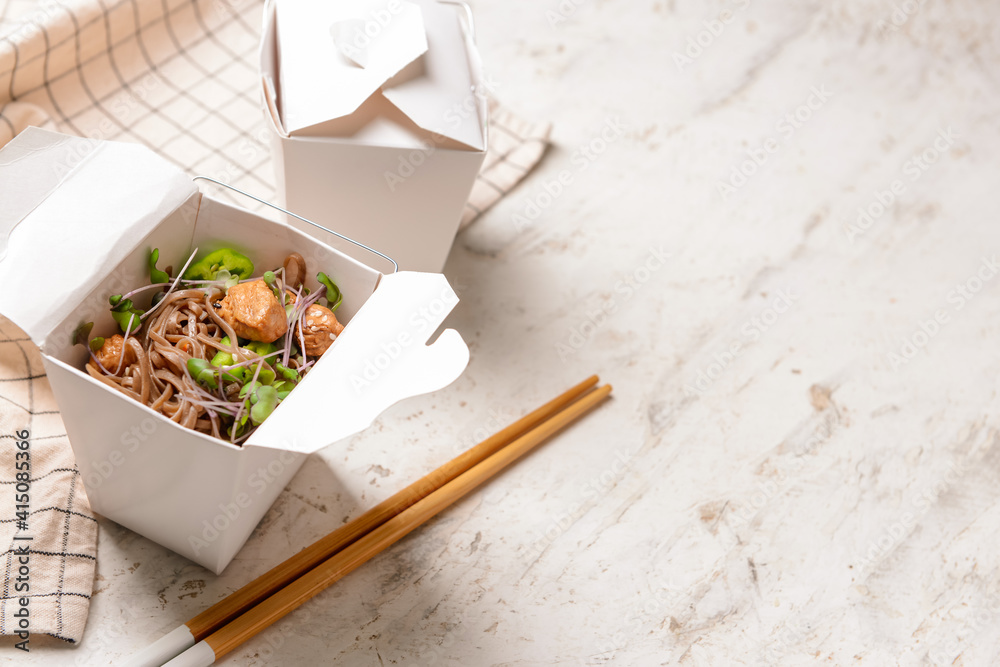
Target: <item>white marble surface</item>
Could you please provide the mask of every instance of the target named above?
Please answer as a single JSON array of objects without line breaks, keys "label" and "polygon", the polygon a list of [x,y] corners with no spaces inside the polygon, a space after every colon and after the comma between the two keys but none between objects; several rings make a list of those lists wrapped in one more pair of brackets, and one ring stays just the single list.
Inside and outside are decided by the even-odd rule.
[{"label": "white marble surface", "polygon": [[[445,271],[464,299],[451,320],[471,344],[474,359],[463,378],[445,391],[398,405],[365,434],[310,458],[226,572],[219,577],[106,520],[101,522],[99,573],[84,645],[76,649],[40,645],[18,665],[109,664],[133,652],[273,565],[523,412],[595,371],[616,387],[613,402],[227,658],[221,665],[537,665],[992,664],[1000,651],[1000,497],[996,402],[1000,361],[1000,277],[982,264],[1000,252],[1000,228],[988,200],[999,184],[1000,10],[985,1],[912,2],[895,30],[890,0],[855,2],[489,2],[475,0],[480,46],[503,101],[530,117],[553,119],[555,146],[534,177],[461,236]],[[687,64],[674,59],[726,7],[735,17]],[[773,150],[756,172],[723,198],[718,185],[765,143]],[[857,209],[872,206],[897,178],[900,195],[862,230]],[[565,170],[571,182],[550,202],[543,187]],[[910,162],[926,150],[932,165]]]}]

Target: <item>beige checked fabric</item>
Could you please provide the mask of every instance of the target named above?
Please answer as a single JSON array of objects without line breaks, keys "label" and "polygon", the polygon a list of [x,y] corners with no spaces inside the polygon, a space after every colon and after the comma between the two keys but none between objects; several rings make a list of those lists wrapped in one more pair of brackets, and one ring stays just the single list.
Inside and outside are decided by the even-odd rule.
[{"label": "beige checked fabric", "polygon": [[551,123],[532,123],[520,118],[494,100],[490,100],[489,147],[484,162],[464,210],[461,225],[463,229],[510,191],[526,176],[541,159],[549,143]]},{"label": "beige checked fabric", "polygon": [[[30,123],[90,138],[132,141],[145,144],[190,173],[209,176],[267,199],[274,198],[274,178],[264,122],[258,100],[257,55],[263,0],[7,0],[0,0],[0,125],[0,146]],[[495,102],[491,102],[491,146],[463,217],[464,227],[514,187],[540,159],[547,145],[550,124],[530,124]],[[244,207],[252,202],[232,199]],[[216,196],[237,197],[225,191]]]},{"label": "beige checked fabric", "polygon": [[[0,147],[31,124],[98,140],[130,141],[145,144],[188,173],[208,176],[271,200],[276,195],[266,129],[258,100],[257,55],[263,0],[0,0]],[[0,360],[0,490],[0,546],[13,545],[13,495],[5,492],[12,477],[13,453],[6,438],[25,425],[32,432],[35,482],[30,527],[32,535],[32,633],[47,633],[71,641],[80,641],[85,623],[94,574],[97,530],[34,347],[18,330],[0,316]],[[493,101],[491,105],[490,148],[462,219],[463,228],[513,188],[541,158],[548,143],[549,124],[530,124]],[[11,553],[8,549],[0,614],[0,635],[15,632],[10,615],[15,610],[10,595]],[[224,190],[212,195],[231,199],[235,204],[261,208]]]},{"label": "beige checked fabric", "polygon": [[[4,550],[0,566],[4,570],[0,600],[0,634],[11,635],[19,631],[20,598],[28,598],[29,630],[32,635],[46,634],[75,643],[82,637],[89,607],[96,563],[97,523],[91,512],[53,396],[44,373],[38,349],[21,331],[4,318],[0,318],[0,509],[0,545]],[[30,461],[27,484],[30,501],[26,519],[15,513],[18,487],[15,469],[18,437],[26,434],[28,438]],[[20,570],[22,564],[28,566],[27,574]]]}]

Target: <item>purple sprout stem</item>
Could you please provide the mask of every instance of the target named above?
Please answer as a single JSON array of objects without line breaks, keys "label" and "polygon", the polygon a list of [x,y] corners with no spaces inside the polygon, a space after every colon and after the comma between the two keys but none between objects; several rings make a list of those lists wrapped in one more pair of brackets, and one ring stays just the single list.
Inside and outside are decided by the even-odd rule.
[{"label": "purple sprout stem", "polygon": [[155,283],[138,288],[131,291],[123,295],[122,294],[122,299],[128,298],[135,294],[149,289],[162,287],[170,285],[172,283]]},{"label": "purple sprout stem", "polygon": [[307,360],[304,341],[305,314],[307,309],[303,309],[303,312],[299,316],[298,328],[300,351],[304,361]]},{"label": "purple sprout stem", "polygon": [[294,335],[294,326],[293,322],[296,321],[295,314],[302,299],[302,287],[300,286],[296,291],[296,298],[291,317],[286,316],[286,320],[289,330],[286,334],[282,360],[282,365],[287,367],[289,360],[291,346]]},{"label": "purple sprout stem", "polygon": [[[285,349],[285,353],[283,357],[283,365],[287,366],[289,360],[291,347],[294,341],[295,331],[295,327],[300,324],[301,318],[309,307],[318,301],[325,292],[326,287],[321,285],[317,291],[306,298],[302,298],[301,290],[297,290],[297,299],[290,318],[289,329],[291,330],[286,334]],[[304,338],[301,334],[301,326],[299,326],[301,347],[302,346],[304,356]]]},{"label": "purple sprout stem", "polygon": [[260,361],[282,353],[281,349],[265,355],[261,355],[255,358],[246,360],[242,362],[230,365],[220,367],[223,373],[224,372]]},{"label": "purple sprout stem", "polygon": [[181,281],[181,277],[194,258],[199,248],[195,248],[179,272],[178,275],[164,295],[164,298],[151,308],[140,316],[140,321],[143,320],[157,310],[157,309],[176,288]]},{"label": "purple sprout stem", "polygon": [[[235,419],[231,434],[231,444],[236,444],[235,434],[236,432],[236,428],[242,415],[247,399],[246,399],[240,403],[240,407],[235,417]],[[263,364],[262,360],[258,365],[251,380],[250,384],[251,388],[256,382]]]},{"label": "purple sprout stem", "polygon": [[98,358],[97,358],[92,349],[91,350],[88,343],[88,351],[91,357],[103,373],[108,376],[113,375],[109,370],[105,368]]},{"label": "purple sprout stem", "polygon": [[[222,280],[193,280],[185,279],[181,282],[188,284],[211,284],[220,286],[224,285],[226,281]],[[262,279],[260,276],[254,277],[254,276],[238,281],[238,284],[240,284]],[[283,267],[273,271],[277,275],[283,271]]]},{"label": "purple sprout stem", "polygon": [[252,427],[246,433],[242,435],[231,443],[234,444],[240,444],[247,439],[253,434],[257,427]]},{"label": "purple sprout stem", "polygon": [[297,326],[299,337],[298,343],[304,359],[306,356],[303,330],[305,325],[303,319],[309,307],[317,302],[326,293],[326,289],[325,285],[321,285],[316,291],[307,298],[297,300],[295,309],[293,309],[292,318],[295,322],[286,338],[286,354],[284,359],[286,367],[287,365],[291,347]]},{"label": "purple sprout stem", "polygon": [[317,302],[326,292],[326,288],[323,284],[312,296],[312,300],[303,305],[301,314],[298,317],[298,329],[300,350],[304,361],[308,359],[305,347],[304,338],[305,318],[306,313],[309,307]]},{"label": "purple sprout stem", "polygon": [[220,412],[229,416],[233,416],[233,413],[225,408],[227,404],[217,401],[205,401],[199,398],[186,397],[185,400],[193,404],[201,407],[210,412]]},{"label": "purple sprout stem", "polygon": [[[184,370],[187,377],[191,379],[192,385],[199,396],[198,403],[207,408],[207,404],[227,407],[231,410],[235,410],[236,406],[235,402],[226,399],[223,390],[223,386],[221,382],[219,386],[221,398],[217,398],[212,394],[202,388],[189,372],[185,366]],[[192,402],[197,402],[188,398],[184,399]],[[226,414],[232,416],[231,412],[226,411]]]},{"label": "purple sprout stem", "polygon": [[120,370],[124,359],[126,346],[129,334],[135,315],[130,312],[130,318],[128,322],[123,340],[122,349],[114,375],[117,375]]}]

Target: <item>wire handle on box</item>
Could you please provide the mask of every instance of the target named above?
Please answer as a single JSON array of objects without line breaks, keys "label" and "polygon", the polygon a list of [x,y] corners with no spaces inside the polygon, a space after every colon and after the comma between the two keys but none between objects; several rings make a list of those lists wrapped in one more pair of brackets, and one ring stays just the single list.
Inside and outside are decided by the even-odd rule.
[{"label": "wire handle on box", "polygon": [[476,42],[476,35],[475,24],[472,9],[468,3],[458,0],[439,0],[439,4],[450,4],[462,7],[465,11],[470,34],[473,42]]},{"label": "wire handle on box", "polygon": [[399,271],[399,266],[397,262],[387,255],[366,245],[292,212],[247,192],[228,184],[207,176],[195,176],[192,180],[201,180],[208,181],[236,192],[283,213],[305,222],[363,249],[381,257],[390,262],[394,268],[393,274]]}]

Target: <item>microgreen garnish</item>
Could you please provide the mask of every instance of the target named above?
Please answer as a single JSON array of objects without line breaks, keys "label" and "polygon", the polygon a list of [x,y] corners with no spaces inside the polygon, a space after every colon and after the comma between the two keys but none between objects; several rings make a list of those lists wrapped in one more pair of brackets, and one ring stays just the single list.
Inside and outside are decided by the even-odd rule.
[{"label": "microgreen garnish", "polygon": [[109,301],[112,306],[111,312],[113,319],[117,322],[123,333],[130,333],[138,330],[141,326],[141,318],[144,312],[143,310],[135,307],[131,299],[124,298],[120,295],[115,295],[109,298]]},{"label": "microgreen garnish", "polygon": [[159,257],[159,252],[158,248],[154,248],[150,254],[148,262],[150,273],[150,281],[152,284],[163,283],[168,283],[170,280],[170,276],[165,272],[156,267]]},{"label": "microgreen garnish", "polygon": [[321,272],[317,274],[317,280],[326,287],[326,298],[328,302],[328,307],[331,311],[335,311],[342,301],[342,296],[340,291],[336,284],[324,273]]},{"label": "microgreen garnish", "polygon": [[74,332],[71,339],[72,345],[84,344],[86,343],[93,328],[94,324],[93,322],[88,322],[80,325]]}]

